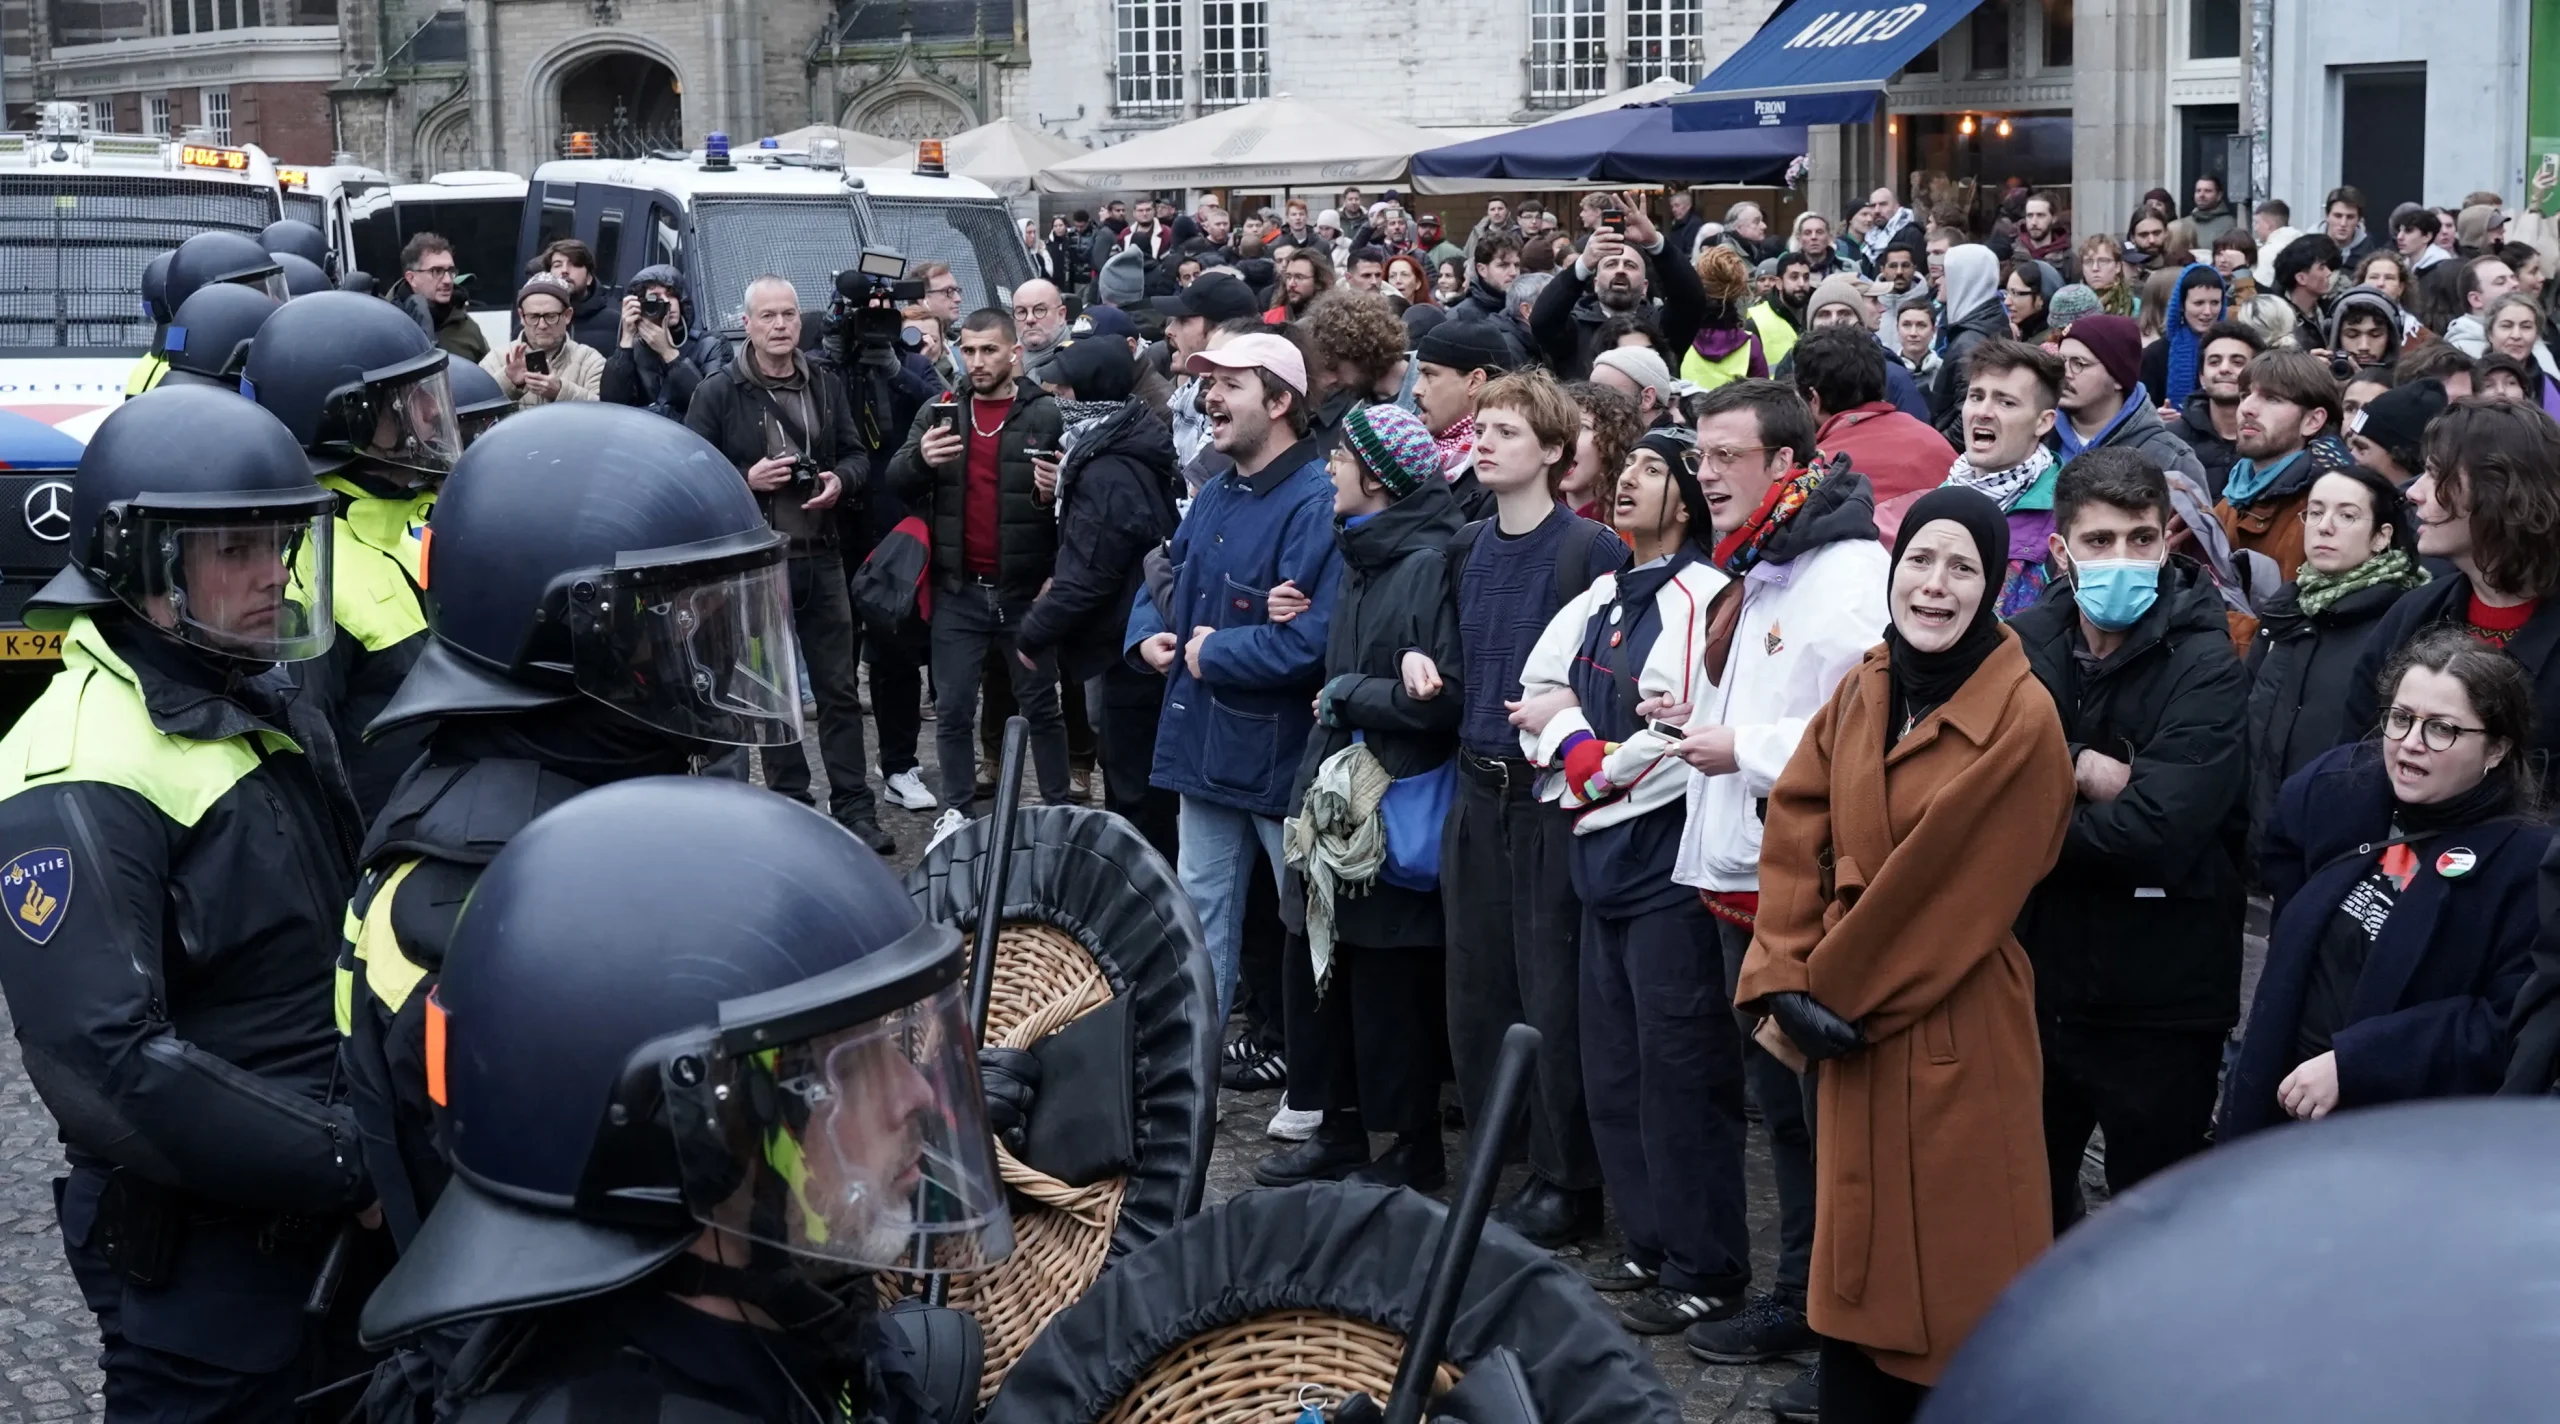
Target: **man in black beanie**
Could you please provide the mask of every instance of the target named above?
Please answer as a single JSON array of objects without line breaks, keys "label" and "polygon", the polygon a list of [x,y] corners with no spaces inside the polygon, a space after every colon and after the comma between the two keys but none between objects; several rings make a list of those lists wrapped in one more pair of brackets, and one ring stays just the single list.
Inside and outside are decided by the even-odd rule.
[{"label": "man in black beanie", "polygon": [[2436,379],[2422,379],[2394,388],[2369,401],[2347,424],[2347,443],[2358,462],[2377,470],[2405,491],[2423,469],[2421,451],[2426,428],[2450,403],[2444,385]]},{"label": "man in black beanie", "polygon": [[1440,449],[1444,476],[1449,480],[1464,520],[1488,518],[1494,511],[1495,497],[1479,483],[1473,469],[1475,399],[1486,384],[1519,364],[1515,351],[1500,329],[1490,322],[1451,320],[1425,332],[1416,349],[1415,409]]}]

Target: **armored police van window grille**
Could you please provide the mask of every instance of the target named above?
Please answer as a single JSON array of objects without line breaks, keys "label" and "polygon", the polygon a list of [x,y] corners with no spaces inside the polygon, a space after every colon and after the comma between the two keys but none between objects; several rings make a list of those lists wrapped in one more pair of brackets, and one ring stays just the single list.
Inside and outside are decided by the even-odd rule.
[{"label": "armored police van window grille", "polygon": [[325,204],[321,198],[307,194],[287,193],[282,198],[284,217],[305,222],[325,230]]},{"label": "armored police van window grille", "polygon": [[1664,78],[1690,84],[1702,76],[1703,61],[1704,0],[1626,0],[1627,52],[1626,84],[1631,87]]},{"label": "armored police van window grille", "polygon": [[832,273],[853,266],[861,245],[848,198],[805,198],[705,199],[696,204],[693,215],[694,242],[709,307],[716,314],[721,331],[733,335],[744,333],[744,293],[750,280],[769,273],[787,277],[797,290],[804,322],[816,323],[833,297]]},{"label": "armored police van window grille", "polygon": [[0,347],[148,347],[154,332],[137,299],[143,271],[151,260],[199,231],[224,228],[253,236],[282,215],[273,189],[183,179],[0,172]]},{"label": "armored police van window grille", "polygon": [[913,199],[874,198],[869,203],[870,216],[879,229],[869,237],[873,244],[893,248],[912,263],[935,259],[948,262],[962,287],[964,311],[1010,304],[997,290],[1011,291],[1034,276],[1008,212],[1000,203],[955,204]]}]

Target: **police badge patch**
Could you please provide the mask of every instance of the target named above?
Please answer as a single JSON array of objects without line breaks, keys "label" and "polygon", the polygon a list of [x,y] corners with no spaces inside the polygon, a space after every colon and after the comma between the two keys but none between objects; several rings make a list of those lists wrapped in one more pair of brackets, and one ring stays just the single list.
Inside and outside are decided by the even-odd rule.
[{"label": "police badge patch", "polygon": [[0,868],[0,906],[4,906],[10,923],[30,941],[39,946],[47,944],[62,923],[73,886],[73,870],[69,852],[63,848],[45,848],[22,852]]}]

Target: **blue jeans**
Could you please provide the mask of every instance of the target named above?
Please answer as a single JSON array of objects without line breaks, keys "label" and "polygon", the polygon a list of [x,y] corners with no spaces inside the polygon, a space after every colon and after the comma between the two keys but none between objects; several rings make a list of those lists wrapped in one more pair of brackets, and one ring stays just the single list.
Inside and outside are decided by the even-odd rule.
[{"label": "blue jeans", "polygon": [[1185,795],[1180,801],[1178,876],[1202,924],[1215,975],[1218,995],[1218,1022],[1223,1025],[1233,1005],[1240,969],[1240,939],[1246,904],[1246,875],[1252,871],[1257,840],[1277,877],[1282,857],[1282,820]]}]

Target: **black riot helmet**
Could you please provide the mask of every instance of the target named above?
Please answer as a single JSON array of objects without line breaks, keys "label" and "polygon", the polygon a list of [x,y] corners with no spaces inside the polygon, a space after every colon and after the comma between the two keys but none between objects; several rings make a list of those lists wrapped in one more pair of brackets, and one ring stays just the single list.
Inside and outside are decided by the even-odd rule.
[{"label": "black riot helmet", "polygon": [[164,332],[161,348],[171,370],[165,379],[214,385],[237,396],[238,377],[255,336],[280,305],[258,289],[220,282],[200,289],[181,306]]},{"label": "black riot helmet", "polygon": [[[2146,1181],[2072,1230],[2013,1282],[1963,1344],[1918,1416],[1926,1424],[2394,1424],[2414,1420],[2519,1420],[2549,1417],[2554,1372],[2549,1351],[2551,1286],[2560,1276],[2560,1236],[2552,1232],[2552,1183],[2560,1177],[2560,1103],[2543,1097],[2445,1100],[2346,1112],[2223,1145]],[[2412,1368],[2425,1359],[2452,1362],[2448,1370]]]},{"label": "black riot helmet", "polygon": [[528,709],[589,697],[659,730],[696,742],[796,747],[801,735],[785,538],[770,527],[732,464],[702,436],[636,407],[579,401],[541,406],[507,419],[471,446],[444,485],[424,536],[419,573],[432,640],[368,733],[430,717]]},{"label": "black riot helmet", "polygon": [[518,402],[508,395],[495,378],[482,368],[467,361],[448,362],[447,374],[462,437],[467,448],[500,419],[518,409]]},{"label": "black riot helmet", "polygon": [[171,319],[172,313],[167,297],[169,272],[174,256],[174,251],[156,255],[145,267],[141,284],[142,309],[146,317],[156,325],[164,325]]},{"label": "black riot helmet", "polygon": [[319,228],[305,221],[287,218],[269,224],[260,234],[258,240],[262,248],[270,254],[279,256],[290,254],[301,258],[317,267],[325,269],[332,255],[326,238]]},{"label": "black riot helmet", "polygon": [[206,230],[186,239],[173,253],[166,280],[166,299],[172,312],[201,286],[217,283],[237,283],[261,289],[274,300],[281,302],[288,296],[280,266],[256,240],[238,232]]},{"label": "black riot helmet", "polygon": [[286,301],[261,330],[243,374],[242,390],[282,421],[324,471],[358,462],[405,471],[411,476],[439,477],[452,469],[461,443],[446,370],[448,358],[405,312],[389,303],[347,292],[323,292]]},{"label": "black riot helmet", "polygon": [[317,292],[335,290],[337,286],[326,274],[322,268],[294,254],[280,253],[275,255],[275,260],[284,274],[289,296],[298,297]]},{"label": "black riot helmet", "polygon": [[27,626],[48,630],[66,628],[74,614],[119,604],[173,638],[214,653],[253,662],[299,661],[324,654],[333,639],[330,527],[336,496],[316,483],[301,452],[275,418],[233,392],[183,385],[154,390],[118,406],[97,428],[72,479],[69,563],[25,606]]},{"label": "black riot helmet", "polygon": [[[825,1281],[864,1269],[980,1270],[1011,1254],[1012,1226],[994,1169],[966,1004],[966,951],[955,928],[923,917],[891,869],[840,825],[769,792],[716,778],[644,777],[591,790],[535,820],[489,863],[454,926],[427,1016],[428,1093],[443,1107],[455,1176],[413,1244],[364,1308],[363,1336],[378,1342],[449,1322],[594,1296],[633,1283],[673,1261],[709,1227],[760,1270]],[[682,880],[683,894],[632,894],[635,882]]]}]

